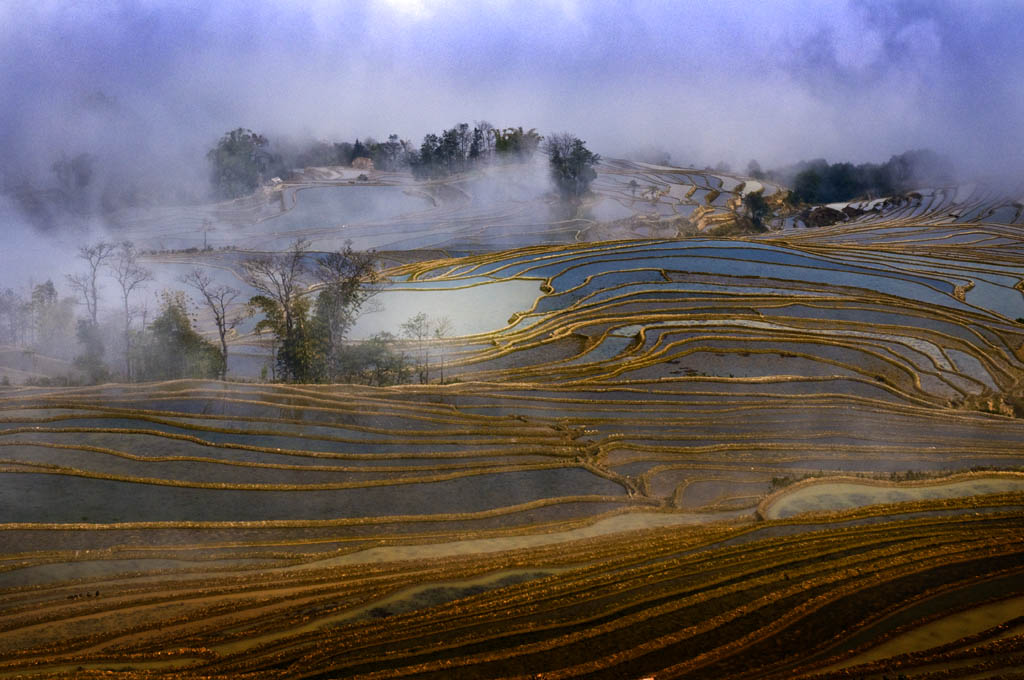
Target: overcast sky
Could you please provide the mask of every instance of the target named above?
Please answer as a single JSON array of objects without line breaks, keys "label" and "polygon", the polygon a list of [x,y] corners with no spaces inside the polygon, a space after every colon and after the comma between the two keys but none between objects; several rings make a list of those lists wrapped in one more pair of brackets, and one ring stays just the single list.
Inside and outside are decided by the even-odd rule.
[{"label": "overcast sky", "polygon": [[271,2],[252,0],[62,2],[7,0],[0,4],[0,131],[8,169],[28,163],[45,173],[57,149],[109,154],[131,162],[202,163],[202,153],[227,129],[242,126],[269,134],[338,138],[396,133],[418,142],[425,132],[479,119],[578,134],[595,150],[612,157],[650,144],[664,147],[676,162],[744,164],[755,157],[766,167],[824,155],[830,160],[880,161],[909,148],[930,146],[975,164],[1010,164],[1024,141],[1024,50],[1020,45],[1024,2],[895,2],[727,2],[561,0],[445,2],[434,0]]}]

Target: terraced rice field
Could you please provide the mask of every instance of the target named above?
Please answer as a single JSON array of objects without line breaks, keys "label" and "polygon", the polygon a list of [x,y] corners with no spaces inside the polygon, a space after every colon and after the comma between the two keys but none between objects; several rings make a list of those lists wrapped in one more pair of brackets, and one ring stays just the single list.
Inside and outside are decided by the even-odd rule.
[{"label": "terraced rice field", "polygon": [[[728,218],[745,190],[779,191],[742,178],[616,161],[603,164],[591,213],[558,220],[514,184],[496,203],[479,201],[487,177],[423,186],[380,173],[374,187],[349,186],[349,177],[313,173],[272,201],[234,206],[274,247],[298,235],[383,249],[397,319],[417,295],[430,314],[459,313],[455,337],[431,343],[435,378],[443,357],[446,383],[379,388],[190,381],[68,389],[18,388],[0,395],[0,677],[383,678],[749,678],[1018,677],[1024,662],[1024,421],[1020,408],[1024,370],[1024,234],[1010,202],[977,187],[937,189],[868,206],[859,218],[821,229],[782,228],[757,238],[713,239],[715,221]],[[366,189],[408,192],[380,222],[310,223],[288,206],[310,192]],[[169,268],[214,260],[225,278],[235,277],[241,253],[159,257]]]}]

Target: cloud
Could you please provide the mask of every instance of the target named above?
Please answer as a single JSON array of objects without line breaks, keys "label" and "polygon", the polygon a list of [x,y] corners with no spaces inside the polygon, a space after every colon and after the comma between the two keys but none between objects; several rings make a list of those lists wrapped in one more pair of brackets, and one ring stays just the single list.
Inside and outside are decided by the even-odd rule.
[{"label": "cloud", "polygon": [[242,125],[271,134],[338,138],[395,133],[413,139],[457,122],[480,119],[552,130],[573,130],[607,156],[650,145],[666,148],[678,162],[743,164],[752,156],[769,166],[815,156],[857,161],[880,160],[914,146],[931,146],[958,154],[978,165],[1006,161],[1003,151],[1020,145],[1024,61],[1013,29],[1024,20],[1024,8],[1013,3],[891,2],[816,3],[808,1],[688,3],[551,0],[460,3],[435,0],[287,3],[230,0],[216,3],[122,0],[116,3],[12,2],[0,7],[0,139],[7,153],[6,182],[26,174],[45,178],[57,153],[90,152],[127,176],[205,181],[203,152],[226,130]]}]

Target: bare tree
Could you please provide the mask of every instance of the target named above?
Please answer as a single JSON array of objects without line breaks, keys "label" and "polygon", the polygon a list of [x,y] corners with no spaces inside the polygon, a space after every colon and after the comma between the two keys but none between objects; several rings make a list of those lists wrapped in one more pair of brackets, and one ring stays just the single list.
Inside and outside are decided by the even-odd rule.
[{"label": "bare tree", "polygon": [[482,120],[474,123],[475,127],[480,130],[483,140],[483,148],[480,150],[483,157],[489,159],[494,155],[496,135],[497,131],[493,125],[487,121]]},{"label": "bare tree", "polygon": [[400,326],[402,334],[407,338],[415,341],[422,357],[419,365],[420,383],[429,383],[429,345],[428,340],[432,337],[438,345],[438,351],[440,355],[440,381],[444,382],[445,349],[442,341],[452,333],[454,327],[450,318],[444,316],[432,321],[426,313],[420,312],[410,318]]},{"label": "bare tree", "polygon": [[144,283],[153,279],[152,272],[138,264],[139,253],[131,241],[124,241],[120,245],[115,257],[108,265],[111,270],[121,289],[124,315],[124,336],[126,377],[127,381],[132,381],[131,350],[131,323],[137,312],[130,307],[130,297],[135,290],[142,287]]},{"label": "bare tree", "polygon": [[226,378],[228,350],[226,342],[227,335],[242,319],[237,316],[229,319],[228,308],[240,294],[239,290],[227,285],[216,285],[208,273],[196,267],[189,273],[179,278],[182,282],[198,291],[213,315],[219,336],[223,365],[221,376],[222,380]]},{"label": "bare tree", "polygon": [[90,246],[79,246],[78,258],[85,260],[88,266],[88,271],[83,274],[73,274],[67,275],[67,280],[74,291],[82,298],[93,325],[97,325],[98,299],[99,287],[97,283],[98,273],[100,269],[114,254],[116,247],[113,243],[99,242]]},{"label": "bare tree", "polygon": [[30,325],[30,304],[20,295],[9,287],[0,294],[0,318],[7,317],[6,333],[0,337],[14,345],[26,344],[26,333]]},{"label": "bare tree", "polygon": [[440,382],[444,385],[445,349],[443,342],[445,338],[452,334],[454,326],[450,318],[446,316],[437,319],[434,323],[433,334],[439,345],[438,350],[440,357]]},{"label": "bare tree", "polygon": [[288,251],[279,254],[254,258],[243,262],[243,280],[263,296],[279,305],[285,331],[290,334],[294,330],[295,320],[295,306],[305,289],[304,278],[307,272],[306,257],[310,241],[302,239],[296,239]]},{"label": "bare tree", "polygon": [[429,351],[426,342],[430,334],[430,322],[428,317],[425,313],[421,312],[410,318],[400,326],[402,334],[407,338],[416,341],[422,357],[419,369],[421,383],[425,383],[429,382]]}]

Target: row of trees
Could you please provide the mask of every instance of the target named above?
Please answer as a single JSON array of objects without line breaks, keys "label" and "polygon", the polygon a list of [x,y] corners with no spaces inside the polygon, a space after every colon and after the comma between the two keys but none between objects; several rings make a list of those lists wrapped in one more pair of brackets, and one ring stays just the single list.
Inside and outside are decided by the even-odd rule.
[{"label": "row of trees", "polygon": [[422,179],[441,177],[471,169],[479,165],[498,159],[521,161],[530,160],[544,138],[534,129],[525,130],[521,127],[511,127],[501,130],[485,121],[479,121],[471,130],[467,123],[461,123],[437,135],[432,133],[425,136],[418,153],[409,156],[408,161],[415,176]]},{"label": "row of trees", "polygon": [[955,181],[955,170],[950,160],[930,149],[908,151],[891,157],[886,163],[876,164],[871,163],[855,164],[845,162],[830,164],[824,159],[815,159],[777,170],[764,171],[756,160],[752,160],[747,166],[747,174],[757,179],[767,179],[793,187],[788,199],[793,203],[825,203],[845,201],[860,197],[874,197],[898,195],[922,186],[944,185]]},{"label": "row of trees", "polygon": [[[125,380],[155,380],[188,377],[223,377],[226,354],[195,331],[187,298],[182,291],[164,291],[160,296],[157,315],[150,324],[146,322],[146,312],[141,313],[142,323],[133,325],[143,307],[128,306],[121,316],[122,325],[109,323],[108,319],[93,315],[99,300],[100,283],[96,283],[94,297],[92,286],[77,289],[80,297],[60,297],[52,280],[33,287],[30,298],[25,300],[11,290],[3,291],[0,317],[4,318],[2,339],[22,348],[25,355],[32,357],[33,371],[37,357],[72,359],[78,375],[53,376],[58,381],[95,383],[104,382],[115,376]],[[117,344],[123,356],[123,368],[113,372],[105,359],[107,346]],[[98,266],[117,267],[121,258],[116,255],[105,260],[92,259]],[[124,279],[129,299],[140,287],[132,284],[138,279]],[[82,253],[92,255],[109,250],[88,245]],[[80,304],[86,307],[86,316],[76,319],[76,307]]]},{"label": "row of trees", "polygon": [[521,126],[499,129],[486,121],[478,121],[472,127],[467,123],[460,123],[437,134],[427,134],[418,148],[393,133],[382,143],[371,138],[357,139],[353,143],[319,141],[304,145],[272,144],[267,137],[242,127],[226,133],[207,154],[211,170],[211,185],[218,198],[235,198],[248,195],[273,177],[288,178],[291,168],[314,166],[350,165],[358,158],[372,159],[375,168],[387,171],[410,169],[420,179],[434,178],[465,171],[496,159],[527,160],[533,156],[544,138],[534,129],[524,130]]},{"label": "row of trees", "polygon": [[215,286],[207,275],[197,269],[180,280],[200,293],[216,319],[221,341],[220,349],[194,330],[187,299],[182,291],[161,292],[158,313],[152,324],[148,323],[149,307],[138,303],[137,297],[153,278],[152,272],[141,264],[139,251],[130,241],[118,243],[101,242],[80,247],[78,257],[86,264],[85,271],[67,275],[67,281],[86,311],[86,317],[78,320],[76,334],[81,350],[74,363],[91,383],[109,379],[111,372],[104,359],[107,334],[101,329],[99,317],[101,282],[105,275],[118,283],[120,310],[120,348],[123,354],[123,371],[117,372],[127,381],[164,379],[186,377],[224,377],[226,369],[227,349],[225,333],[237,320],[227,320],[226,308],[240,292],[227,286]]},{"label": "row of trees", "polygon": [[57,290],[52,281],[48,281],[34,286],[27,297],[21,295],[13,289],[8,288],[0,292],[0,344],[16,345],[26,347],[38,347],[42,352],[55,356],[63,356],[59,340],[74,335],[74,315],[75,301],[71,298],[59,298]]},{"label": "row of trees", "polygon": [[[67,282],[77,296],[61,298],[51,280],[34,287],[28,300],[9,289],[0,294],[0,340],[39,353],[73,360],[79,374],[75,381],[97,383],[116,378],[128,381],[161,380],[190,377],[225,378],[230,335],[243,317],[259,315],[255,331],[270,336],[273,358],[272,379],[291,382],[346,382],[380,385],[431,381],[430,366],[440,362],[440,379],[444,381],[444,355],[431,357],[431,347],[452,333],[450,321],[417,314],[400,326],[401,338],[383,332],[363,342],[348,342],[348,336],[365,303],[381,288],[373,252],[355,252],[350,245],[337,252],[313,254],[301,239],[286,252],[249,259],[243,263],[244,279],[256,292],[239,312],[240,290],[217,282],[199,267],[178,279],[195,293],[194,301],[179,290],[162,290],[152,320],[147,304],[140,304],[141,291],[153,280],[151,272],[140,264],[139,253],[132,243],[98,242],[78,249],[85,271],[68,275]],[[103,283],[112,280],[118,284],[119,322],[111,324],[109,315],[101,315]],[[205,338],[195,329],[195,310],[205,310],[215,325],[219,343]],[[106,360],[108,346],[115,345],[123,361],[115,371]],[[75,319],[76,304],[84,310],[84,316]]]}]

